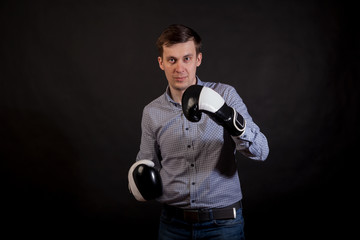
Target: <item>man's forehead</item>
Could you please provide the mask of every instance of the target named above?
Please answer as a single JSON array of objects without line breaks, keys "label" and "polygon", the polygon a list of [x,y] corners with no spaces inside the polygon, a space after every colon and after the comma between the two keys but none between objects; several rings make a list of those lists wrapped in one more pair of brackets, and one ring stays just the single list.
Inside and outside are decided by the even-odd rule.
[{"label": "man's forehead", "polygon": [[193,54],[196,52],[194,41],[188,41],[184,43],[180,43],[174,44],[169,46],[163,45],[163,52],[164,56],[174,55],[179,56],[183,56]]}]

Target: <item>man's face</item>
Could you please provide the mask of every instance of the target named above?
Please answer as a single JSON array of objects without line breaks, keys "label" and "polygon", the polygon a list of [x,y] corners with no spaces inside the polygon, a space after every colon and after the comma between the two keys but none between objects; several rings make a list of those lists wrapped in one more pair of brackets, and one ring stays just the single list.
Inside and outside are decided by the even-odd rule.
[{"label": "man's face", "polygon": [[169,84],[171,91],[175,91],[184,92],[188,86],[196,84],[196,68],[201,65],[202,55],[200,52],[197,56],[194,41],[186,41],[188,42],[175,44],[168,47],[163,45],[163,56],[158,58],[160,68],[164,71]]}]

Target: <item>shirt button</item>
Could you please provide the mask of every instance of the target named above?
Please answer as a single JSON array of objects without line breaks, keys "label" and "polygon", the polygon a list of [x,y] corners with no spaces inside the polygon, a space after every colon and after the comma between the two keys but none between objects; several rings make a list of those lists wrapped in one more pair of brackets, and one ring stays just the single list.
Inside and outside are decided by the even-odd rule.
[{"label": "shirt button", "polygon": [[192,203],[196,202],[194,201],[196,200],[191,200]]},{"label": "shirt button", "polygon": [[189,148],[191,148],[191,145],[186,146]]},{"label": "shirt button", "polygon": [[192,167],[194,167],[194,164],[189,165]]},{"label": "shirt button", "polygon": [[185,128],[185,130],[189,130],[189,128]]},{"label": "shirt button", "polygon": [[195,185],[195,182],[192,182],[192,185]]}]

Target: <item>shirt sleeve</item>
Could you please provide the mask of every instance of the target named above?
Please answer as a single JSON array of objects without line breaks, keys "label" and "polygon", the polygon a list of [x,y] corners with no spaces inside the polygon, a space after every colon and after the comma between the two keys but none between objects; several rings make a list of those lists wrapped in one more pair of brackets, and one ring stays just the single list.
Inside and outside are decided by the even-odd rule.
[{"label": "shirt sleeve", "polygon": [[160,149],[157,142],[155,135],[152,133],[154,133],[151,128],[151,119],[147,108],[144,108],[144,109],[141,122],[141,127],[142,131],[141,138],[140,149],[137,155],[136,160],[136,161],[145,159],[153,161],[155,164],[155,168],[160,169],[160,164],[161,156]]},{"label": "shirt sleeve", "polygon": [[251,159],[264,161],[267,157],[269,153],[268,141],[264,134],[261,132],[259,127],[253,122],[252,118],[248,112],[247,108],[243,101],[239,95],[234,88],[230,86],[228,93],[224,97],[227,104],[235,109],[245,119],[246,123],[245,131],[239,136],[232,136],[233,139],[236,145],[236,150],[245,156]]}]

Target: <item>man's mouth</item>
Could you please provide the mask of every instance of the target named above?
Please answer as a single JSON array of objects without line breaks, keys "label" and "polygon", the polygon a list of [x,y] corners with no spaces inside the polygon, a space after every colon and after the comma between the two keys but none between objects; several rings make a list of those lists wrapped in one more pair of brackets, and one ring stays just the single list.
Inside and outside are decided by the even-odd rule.
[{"label": "man's mouth", "polygon": [[173,78],[177,81],[182,81],[186,79],[186,76],[180,76],[179,77],[175,77]]}]

